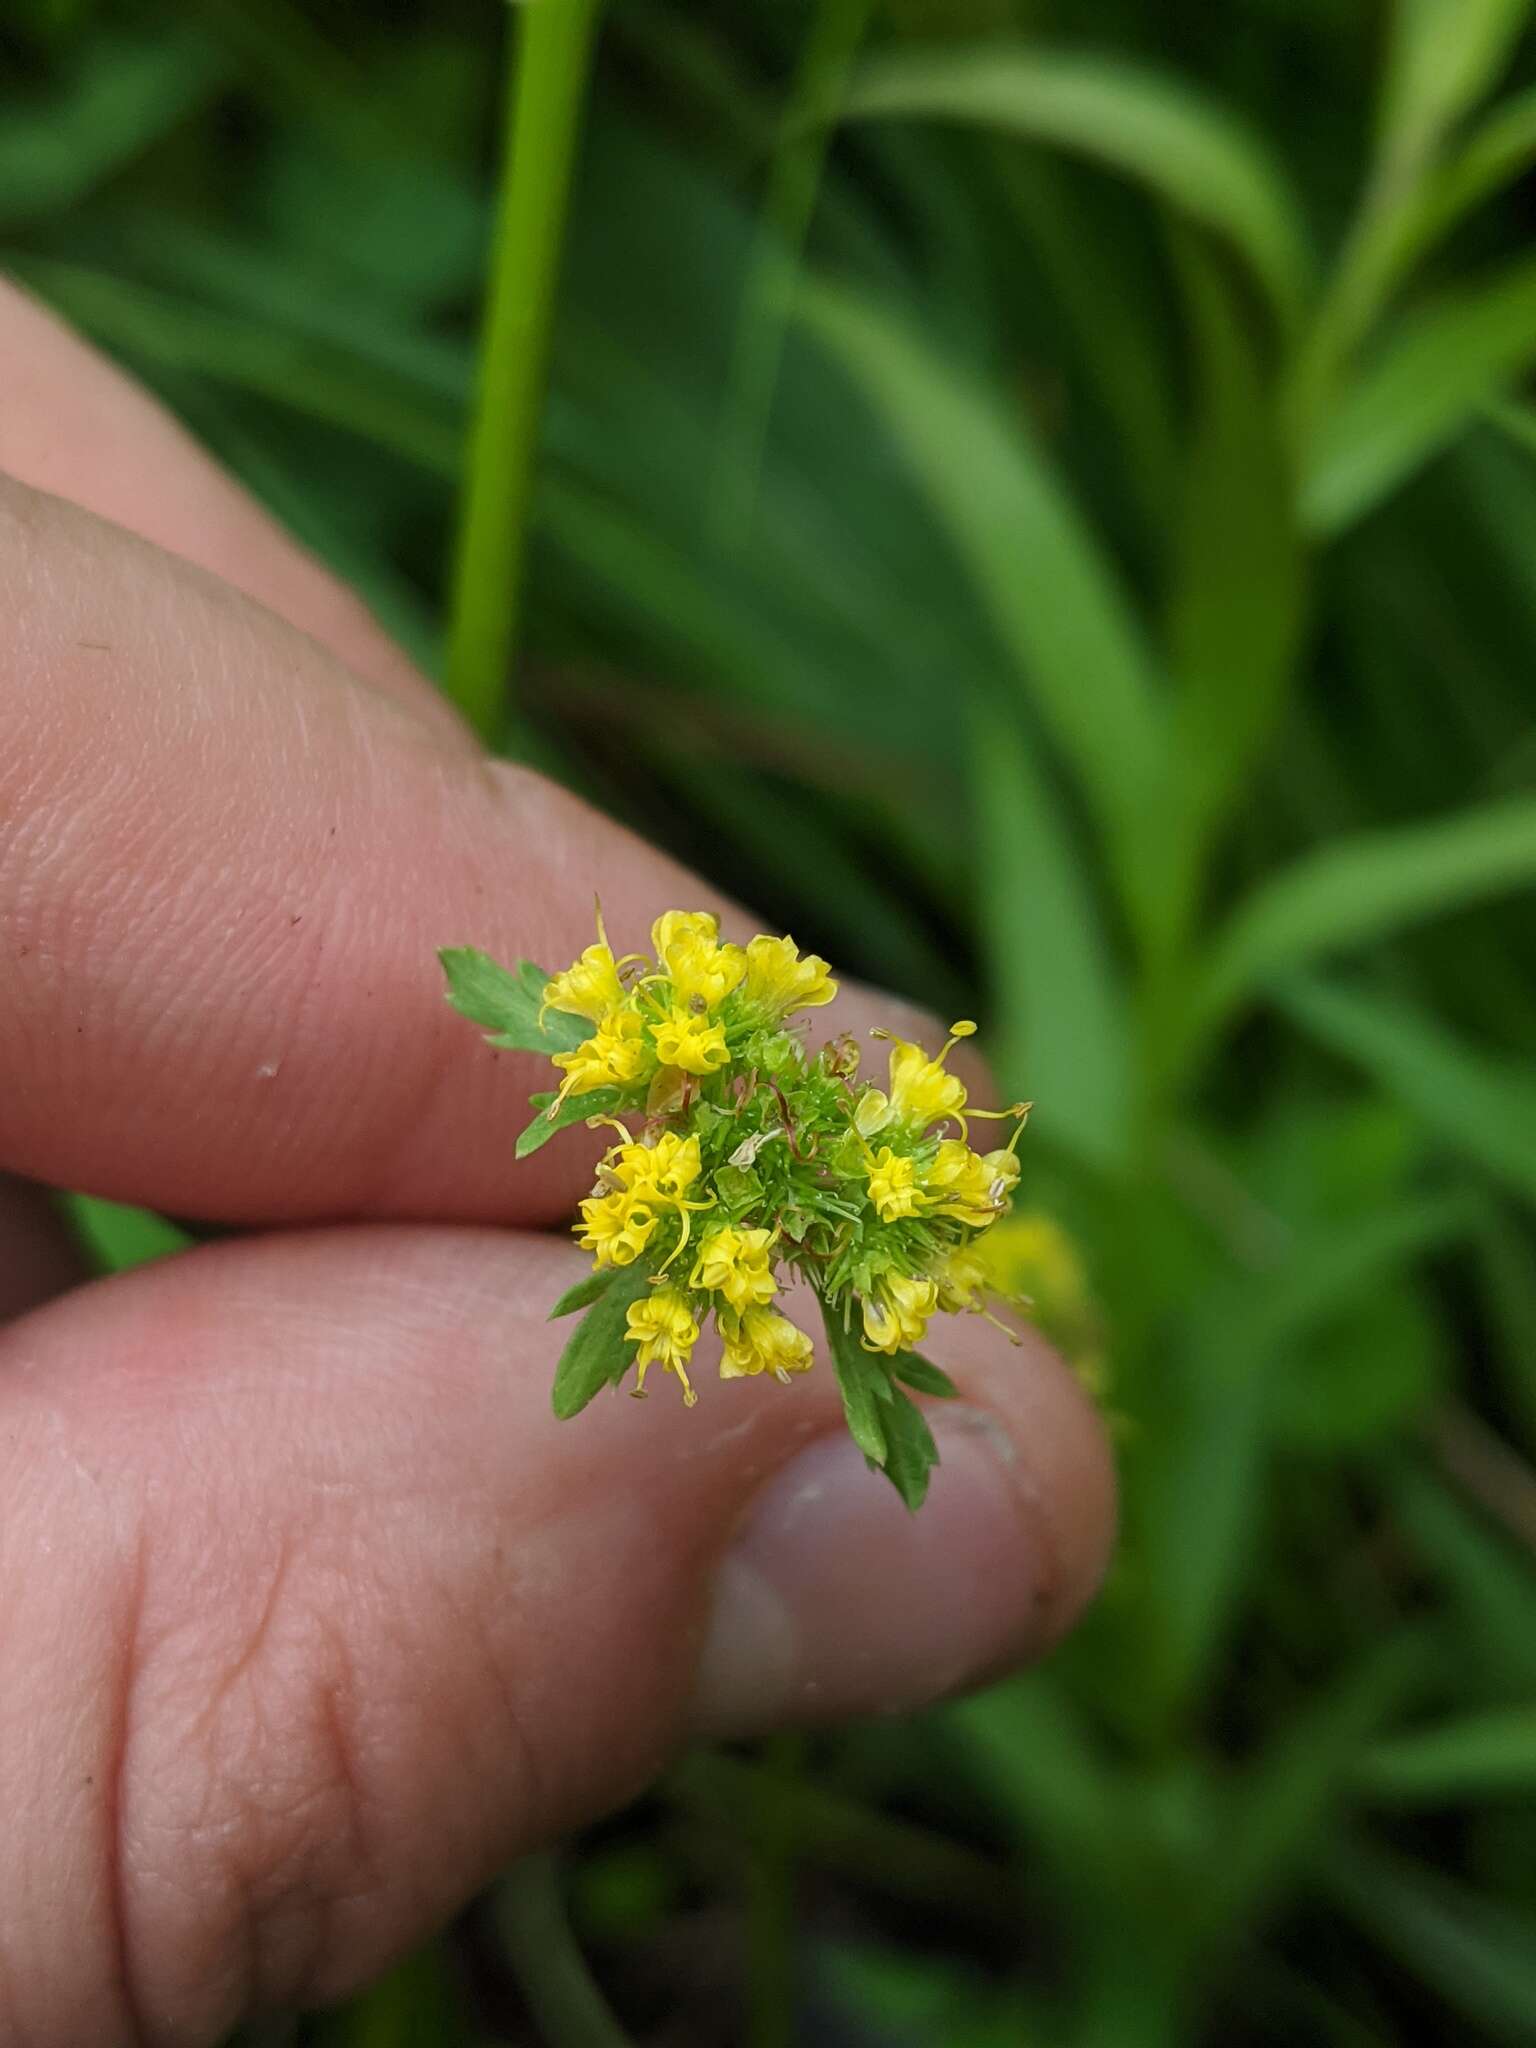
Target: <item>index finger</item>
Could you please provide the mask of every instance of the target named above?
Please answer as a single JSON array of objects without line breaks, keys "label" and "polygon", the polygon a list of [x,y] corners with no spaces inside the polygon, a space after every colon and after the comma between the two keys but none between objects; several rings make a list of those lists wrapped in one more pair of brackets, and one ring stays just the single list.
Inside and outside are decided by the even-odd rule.
[{"label": "index finger", "polygon": [[[489,1049],[444,1005],[435,949],[459,943],[557,968],[590,940],[593,892],[601,890],[614,934],[639,937],[665,907],[713,909],[736,931],[751,928],[717,892],[568,794],[525,771],[471,756],[354,679],[313,642],[213,578],[59,499],[0,482],[0,924],[7,959],[0,983],[0,1166],[41,1179],[207,1218],[255,1223],[356,1215],[537,1222],[565,1213],[589,1176],[593,1151],[574,1138],[510,1172],[511,1140],[547,1070],[539,1060]],[[913,1013],[851,991],[837,1009],[840,1026],[913,1028]]]}]

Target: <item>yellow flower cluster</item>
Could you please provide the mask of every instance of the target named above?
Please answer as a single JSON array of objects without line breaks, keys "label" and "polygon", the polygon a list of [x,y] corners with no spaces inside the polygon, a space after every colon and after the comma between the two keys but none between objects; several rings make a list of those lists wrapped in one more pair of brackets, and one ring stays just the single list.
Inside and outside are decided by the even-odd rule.
[{"label": "yellow flower cluster", "polygon": [[[587,1311],[562,1353],[552,1397],[557,1415],[571,1416],[634,1368],[634,1393],[643,1394],[652,1368],[675,1377],[691,1407],[694,1351],[711,1320],[719,1342],[722,1380],[771,1375],[786,1383],[813,1365],[812,1339],[783,1312],[782,1290],[793,1277],[820,1307],[849,1427],[869,1463],[883,1470],[909,1508],[920,1506],[939,1449],[913,1396],[954,1393],[941,1370],[915,1352],[936,1312],[986,1312],[987,1296],[1014,1292],[985,1248],[1020,1179],[1015,1153],[1029,1105],[978,1110],[947,1060],[976,1025],[962,1020],[938,1052],[889,1035],[883,1086],[860,1079],[860,1049],[844,1034],[812,1049],[801,1013],[826,1006],[838,993],[826,962],[782,936],[725,941],[712,913],[668,911],[653,922],[650,953],[615,954],[599,916],[596,941],[554,976],[523,960],[512,973],[472,947],[442,952],[450,1001],[501,1046],[548,1055],[562,1076],[557,1092],[534,1097],[538,1113],[517,1141],[521,1158],[573,1123],[615,1131],[573,1229],[594,1266],[554,1312]],[[1070,1298],[1072,1276],[1046,1233],[1014,1244],[1015,1262],[1027,1251],[1048,1295]],[[995,1116],[1015,1125],[1005,1147],[972,1147],[974,1120]]]},{"label": "yellow flower cluster", "polygon": [[[772,1373],[782,1381],[811,1367],[812,1341],[776,1307],[781,1263],[809,1279],[827,1307],[846,1301],[866,1351],[895,1360],[920,1342],[935,1311],[980,1308],[988,1274],[971,1245],[1008,1207],[1019,1172],[1014,1147],[978,1153],[967,1140],[969,1108],[964,1084],[945,1064],[954,1045],[976,1029],[962,1020],[937,1056],[913,1042],[890,1040],[886,1087],[856,1086],[857,1052],[846,1042],[812,1062],[785,1019],[832,1001],[837,989],[825,962],[786,939],[760,935],[744,946],[721,940],[714,915],[669,911],[653,923],[651,955],[615,956],[604,930],[569,968],[547,980],[542,1009],[589,1020],[590,1036],[553,1057],[565,1076],[554,1107],[601,1089],[618,1091],[597,1108],[620,1133],[574,1226],[598,1272],[642,1264],[651,1284],[627,1305],[625,1337],[634,1348],[637,1393],[652,1365],[676,1375],[692,1405],[688,1363],[710,1314],[721,1337],[723,1379]],[[639,1136],[613,1111],[645,1117]],[[1024,1104],[1008,1112],[1022,1129]]]},{"label": "yellow flower cluster", "polygon": [[588,1018],[596,1027],[591,1036],[573,1049],[552,1056],[565,1075],[556,1102],[602,1089],[633,1090],[645,1085],[659,1102],[682,1076],[701,1081],[720,1072],[730,1061],[732,1032],[779,1023],[789,1014],[831,1002],[837,991],[825,961],[813,955],[802,957],[791,939],[759,936],[744,947],[720,940],[718,920],[712,913],[673,912],[661,915],[652,926],[653,962],[641,954],[616,959],[599,919],[599,943],[586,948],[573,966],[548,980],[540,1015],[553,1010]]}]

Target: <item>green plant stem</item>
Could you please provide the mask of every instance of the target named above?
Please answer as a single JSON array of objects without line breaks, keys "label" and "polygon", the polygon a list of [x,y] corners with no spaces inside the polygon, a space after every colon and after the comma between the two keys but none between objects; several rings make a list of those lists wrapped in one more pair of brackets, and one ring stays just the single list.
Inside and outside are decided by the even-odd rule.
[{"label": "green plant stem", "polygon": [[527,1857],[510,1872],[499,1889],[497,1921],[522,1988],[547,2048],[631,2048],[630,2042],[592,1976],[568,1920],[556,1863],[549,1854]]},{"label": "green plant stem", "polygon": [[453,580],[446,672],[447,692],[484,738],[502,739],[521,620],[520,598],[547,359],[571,173],[600,0],[532,0],[518,8],[500,196]]}]

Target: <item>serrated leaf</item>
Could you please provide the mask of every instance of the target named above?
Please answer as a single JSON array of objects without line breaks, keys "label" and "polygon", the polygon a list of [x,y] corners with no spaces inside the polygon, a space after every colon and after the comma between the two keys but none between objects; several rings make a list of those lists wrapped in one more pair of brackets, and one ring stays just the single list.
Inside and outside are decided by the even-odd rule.
[{"label": "serrated leaf", "polygon": [[550,976],[530,961],[520,960],[514,973],[475,948],[445,948],[438,953],[448,982],[447,1001],[463,1015],[481,1026],[497,1046],[547,1055],[574,1048],[592,1034],[589,1021],[563,1012],[549,1011],[540,1022],[540,1007]]},{"label": "serrated leaf", "polygon": [[531,1104],[541,1112],[520,1134],[516,1142],[515,1155],[518,1160],[526,1158],[559,1132],[593,1117],[610,1113],[622,1103],[624,1093],[616,1088],[602,1088],[569,1097],[555,1109],[555,1093],[548,1091],[530,1097]]},{"label": "serrated leaf", "polygon": [[556,1320],[591,1305],[607,1292],[623,1269],[610,1265],[594,1270],[563,1293],[549,1311],[548,1320]]},{"label": "serrated leaf", "polygon": [[947,1374],[919,1354],[905,1351],[896,1354],[892,1360],[891,1369],[896,1378],[915,1391],[939,1398],[956,1398],[959,1391]]},{"label": "serrated leaf", "polygon": [[595,1300],[567,1344],[557,1367],[552,1394],[553,1413],[565,1421],[580,1412],[605,1385],[617,1384],[633,1359],[625,1346],[626,1310],[650,1286],[651,1268],[638,1263],[622,1270]]},{"label": "serrated leaf", "polygon": [[888,1379],[892,1399],[882,1419],[887,1445],[885,1472],[906,1506],[914,1513],[922,1504],[927,1494],[931,1470],[939,1463],[939,1453],[924,1413]]},{"label": "serrated leaf", "polygon": [[879,1411],[879,1387],[885,1376],[881,1367],[844,1326],[838,1312],[822,1302],[823,1318],[850,1434],[873,1464],[884,1467],[887,1456],[887,1442]]}]

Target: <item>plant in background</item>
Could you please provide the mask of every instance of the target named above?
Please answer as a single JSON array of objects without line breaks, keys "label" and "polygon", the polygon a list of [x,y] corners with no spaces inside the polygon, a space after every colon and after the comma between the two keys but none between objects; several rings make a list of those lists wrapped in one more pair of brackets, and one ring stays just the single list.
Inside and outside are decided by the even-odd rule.
[{"label": "plant in background", "polygon": [[[634,1368],[637,1398],[652,1366],[674,1375],[692,1407],[691,1354],[710,1315],[721,1340],[721,1379],[771,1375],[784,1384],[813,1366],[813,1342],[776,1305],[788,1279],[807,1284],[819,1302],[850,1430],[872,1468],[883,1470],[910,1509],[921,1505],[938,1450],[906,1388],[947,1398],[954,1385],[915,1350],[935,1312],[981,1311],[989,1277],[976,1245],[1008,1206],[1019,1172],[1015,1148],[1030,1106],[978,1111],[945,1060],[975,1026],[962,1020],[940,1053],[891,1038],[886,1088],[860,1079],[860,1048],[844,1034],[811,1053],[794,1018],[831,1003],[838,992],[825,961],[785,939],[761,934],[744,947],[721,941],[713,914],[667,911],[652,926],[654,955],[615,956],[598,915],[598,941],[554,977],[523,960],[512,973],[472,948],[443,951],[449,1001],[501,1047],[546,1053],[563,1076],[559,1088],[532,1097],[537,1114],[516,1143],[521,1159],[576,1122],[617,1132],[574,1228],[594,1270],[557,1302],[552,1315],[586,1311],[556,1370],[555,1413],[567,1419]],[[970,1146],[970,1121],[1013,1119],[1009,1143],[983,1152]]]}]

